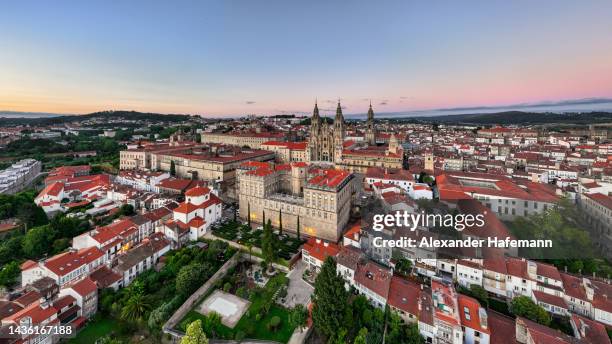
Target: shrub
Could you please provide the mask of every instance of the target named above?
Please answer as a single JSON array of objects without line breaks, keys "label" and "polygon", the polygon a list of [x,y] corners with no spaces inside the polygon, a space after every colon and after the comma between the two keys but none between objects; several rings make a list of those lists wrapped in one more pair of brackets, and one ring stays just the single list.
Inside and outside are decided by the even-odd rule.
[{"label": "shrub", "polygon": [[269,329],[273,331],[276,331],[278,328],[281,322],[281,321],[280,317],[276,316],[275,316],[273,317],[272,317],[269,323]]}]

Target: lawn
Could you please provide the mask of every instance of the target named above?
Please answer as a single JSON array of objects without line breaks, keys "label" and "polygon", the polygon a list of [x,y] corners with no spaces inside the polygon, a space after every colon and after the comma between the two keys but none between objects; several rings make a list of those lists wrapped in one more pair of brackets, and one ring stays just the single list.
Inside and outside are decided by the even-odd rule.
[{"label": "lawn", "polygon": [[98,339],[107,335],[111,334],[113,332],[118,333],[118,323],[110,318],[106,317],[97,316],[92,320],[78,333],[76,337],[69,340],[68,344],[93,344]]}]

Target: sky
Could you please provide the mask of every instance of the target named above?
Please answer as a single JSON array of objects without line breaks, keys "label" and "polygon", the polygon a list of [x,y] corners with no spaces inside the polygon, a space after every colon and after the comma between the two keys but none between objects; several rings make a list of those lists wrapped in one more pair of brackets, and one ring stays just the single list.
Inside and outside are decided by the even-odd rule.
[{"label": "sky", "polygon": [[233,0],[205,1],[26,1],[3,2],[0,12],[0,110],[81,114],[104,110],[127,110],[224,116],[250,114],[310,113],[316,99],[323,112],[333,112],[339,98],[347,114],[366,112],[370,100],[376,112],[386,112],[469,107],[490,107],[612,96],[612,1],[520,1],[407,1],[315,1]]}]

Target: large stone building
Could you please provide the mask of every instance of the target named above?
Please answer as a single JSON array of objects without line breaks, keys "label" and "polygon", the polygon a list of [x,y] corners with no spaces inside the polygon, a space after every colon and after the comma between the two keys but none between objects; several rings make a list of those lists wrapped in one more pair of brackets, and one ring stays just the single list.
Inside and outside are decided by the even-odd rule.
[{"label": "large stone building", "polygon": [[266,161],[273,160],[275,156],[273,152],[268,151],[216,144],[198,145],[193,144],[171,145],[164,144],[160,145],[152,145],[142,148],[125,150],[120,152],[120,169],[125,170],[137,169],[170,172],[174,170],[176,177],[183,178],[222,182],[226,185],[232,185],[235,181],[235,170],[242,163],[248,161]]},{"label": "large stone building", "polygon": [[326,117],[323,121],[319,113],[318,105],[315,102],[311,124],[310,135],[307,148],[307,159],[314,162],[319,161],[336,163],[340,163],[342,158],[342,153],[346,131],[345,124],[340,103],[339,101],[333,125],[328,125]]},{"label": "large stone building", "polygon": [[253,149],[260,149],[262,144],[271,141],[285,141],[285,134],[276,132],[240,132],[218,133],[213,133],[203,132],[201,135],[201,143],[212,143],[230,145],[235,145],[246,146]]},{"label": "large stone building", "polygon": [[395,168],[402,168],[404,157],[403,150],[394,134],[390,136],[388,146],[376,146],[376,131],[374,121],[374,114],[371,104],[368,113],[364,144],[357,144],[353,142],[345,142],[346,134],[346,126],[339,101],[333,125],[327,124],[326,118],[321,119],[317,104],[315,104],[311,121],[310,135],[306,150],[305,157],[307,162],[327,162],[352,172],[363,173],[370,167]]},{"label": "large stone building", "polygon": [[243,164],[238,170],[238,181],[237,190],[239,196],[240,216],[246,220],[250,218],[250,222],[261,223],[270,219],[273,226],[278,228],[282,225],[282,230],[297,233],[299,225],[300,234],[321,238],[335,242],[339,239],[345,226],[348,222],[354,194],[358,186],[352,173],[343,170],[318,168],[302,162],[280,165],[271,163],[249,162]]}]

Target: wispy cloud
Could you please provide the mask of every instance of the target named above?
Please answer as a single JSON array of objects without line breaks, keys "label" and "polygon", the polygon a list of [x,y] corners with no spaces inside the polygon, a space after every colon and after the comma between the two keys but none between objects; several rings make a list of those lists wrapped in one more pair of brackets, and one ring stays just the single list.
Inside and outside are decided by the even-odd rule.
[{"label": "wispy cloud", "polygon": [[245,104],[250,105],[257,103],[254,101],[245,101]]}]

